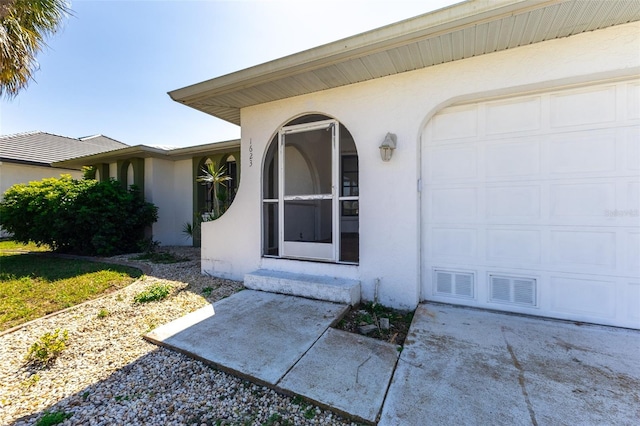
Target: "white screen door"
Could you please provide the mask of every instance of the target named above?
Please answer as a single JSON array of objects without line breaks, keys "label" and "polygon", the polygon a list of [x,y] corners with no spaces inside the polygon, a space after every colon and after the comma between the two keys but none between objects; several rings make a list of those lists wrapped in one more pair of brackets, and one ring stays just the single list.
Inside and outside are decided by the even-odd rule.
[{"label": "white screen door", "polygon": [[338,182],[338,157],[337,146],[339,127],[335,119],[317,122],[283,127],[279,134],[279,156],[282,160],[279,167],[279,238],[283,256],[289,257],[332,261],[336,260],[338,235],[337,222],[337,205],[336,182]]}]

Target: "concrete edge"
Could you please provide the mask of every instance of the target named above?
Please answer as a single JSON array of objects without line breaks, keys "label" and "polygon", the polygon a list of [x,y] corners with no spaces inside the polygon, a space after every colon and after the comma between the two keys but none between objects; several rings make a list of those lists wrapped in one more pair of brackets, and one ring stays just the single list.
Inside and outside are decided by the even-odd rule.
[{"label": "concrete edge", "polygon": [[[323,409],[337,414],[348,420],[351,420],[360,423],[374,426],[378,424],[379,418],[379,413],[376,420],[375,422],[374,422],[346,412],[337,408],[321,402],[317,401],[312,398],[307,397],[284,389],[277,386],[272,389],[280,394],[291,397],[293,396],[298,397],[307,402]],[[382,409],[382,405],[380,409]]]},{"label": "concrete edge", "polygon": [[243,373],[237,370],[219,364],[195,354],[191,352],[155,339],[147,335],[143,335],[143,339],[158,346],[158,347],[168,349],[185,355],[192,359],[195,359],[220,371],[250,382],[276,390],[273,384]]},{"label": "concrete edge", "polygon": [[[234,376],[238,378],[270,389],[282,395],[290,397],[298,397],[305,401],[323,409],[330,411],[339,415],[346,419],[369,425],[376,425],[379,419],[382,408],[384,404],[384,399],[376,418],[376,422],[372,422],[368,420],[307,397],[297,394],[279,386],[279,384],[282,380],[300,361],[315,345],[321,337],[325,335],[330,328],[334,328],[347,314],[354,307],[347,305],[343,311],[314,341],[307,349],[275,383],[270,383],[232,368],[227,367],[202,357],[191,352],[169,344],[153,336],[153,331],[142,336],[143,339],[159,347],[171,350],[182,354],[199,361],[221,372]],[[396,358],[392,374],[385,395],[385,399],[398,361],[401,352]],[[204,307],[187,315],[193,314],[208,307]],[[371,339],[370,337],[362,336],[363,338]]]},{"label": "concrete edge", "polygon": [[377,424],[370,421],[348,413],[299,394],[287,390],[277,385],[282,379],[281,376],[276,384],[270,383],[249,375],[206,359],[193,353],[165,343],[157,341],[145,335],[143,338],[151,343],[156,344],[158,347],[168,349],[182,354],[199,361],[217,370],[254,384],[265,387],[274,391],[281,395],[289,397],[298,397],[305,401],[321,408],[337,414],[349,420],[353,420],[362,423],[375,426]]},{"label": "concrete edge", "polygon": [[[296,396],[319,407],[338,414],[346,419],[353,420],[360,423],[375,426],[379,422],[385,400],[393,379],[397,365],[401,355],[401,351],[397,354],[382,402],[375,417],[375,422],[353,414],[306,396],[292,392],[278,385],[284,378],[302,359],[328,331],[330,328],[334,328],[337,332],[355,334],[362,338],[378,342],[380,340],[342,330],[335,329],[335,325],[353,308],[349,305],[342,315],[336,320],[324,331],[301,357],[291,367],[278,381],[275,385],[274,390],[281,394],[289,396]],[[398,347],[401,345],[389,344]]]},{"label": "concrete edge", "polygon": [[160,342],[170,338],[179,333],[183,330],[209,318],[215,315],[214,304],[208,304],[173,320],[159,326],[147,333],[143,335],[143,339],[149,337],[149,341]]}]

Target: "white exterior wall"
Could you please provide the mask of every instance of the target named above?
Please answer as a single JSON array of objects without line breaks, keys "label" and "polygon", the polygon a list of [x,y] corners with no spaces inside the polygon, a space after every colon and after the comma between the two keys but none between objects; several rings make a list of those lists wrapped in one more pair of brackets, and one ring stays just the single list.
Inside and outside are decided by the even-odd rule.
[{"label": "white exterior wall", "polygon": [[191,160],[172,161],[155,158],[146,158],[144,174],[145,199],[158,207],[158,220],[153,226],[153,239],[163,245],[191,245],[191,240],[186,238],[182,231],[183,224],[188,221],[192,222],[192,192],[188,189],[192,188],[191,173]]},{"label": "white exterior wall", "polygon": [[[386,305],[402,308],[414,308],[420,299],[420,224],[422,220],[418,184],[420,178],[421,132],[428,120],[439,110],[456,102],[512,94],[635,75],[640,72],[640,24],[634,23],[476,57],[366,82],[242,109],[242,183],[234,202],[225,215],[216,221],[202,224],[202,270],[213,275],[241,280],[246,272],[262,268],[357,278],[361,280],[364,300],[373,300],[375,284],[379,281],[379,301]],[[279,127],[293,118],[306,113],[319,113],[333,116],[346,126],[353,136],[358,150],[360,173],[360,265],[353,266],[261,258],[261,186],[264,155],[268,144]],[[397,134],[398,146],[390,162],[382,163],[378,148],[387,131]]]},{"label": "white exterior wall", "polygon": [[109,178],[117,179],[117,162],[114,162],[109,164]]},{"label": "white exterior wall", "polygon": [[[68,174],[77,179],[82,179],[83,175],[82,171],[47,167],[43,167],[4,162],[0,162],[0,200],[2,200],[4,192],[12,186],[21,183],[26,184],[32,181],[38,181],[47,178],[58,178],[63,174]],[[0,227],[0,238],[7,235]]]},{"label": "white exterior wall", "polygon": [[184,224],[188,222],[193,224],[194,220],[193,205],[193,190],[192,159],[190,158],[185,160],[173,161],[174,170],[172,195],[174,215],[174,223],[172,226],[173,236],[172,245],[192,245],[192,239],[184,234],[182,231]]},{"label": "white exterior wall", "polygon": [[82,171],[76,170],[65,169],[27,165],[5,162],[0,162],[0,200],[6,190],[13,185],[21,183],[27,184],[31,181],[38,181],[47,178],[58,178],[63,174],[68,174],[77,179],[82,179],[83,175]]}]

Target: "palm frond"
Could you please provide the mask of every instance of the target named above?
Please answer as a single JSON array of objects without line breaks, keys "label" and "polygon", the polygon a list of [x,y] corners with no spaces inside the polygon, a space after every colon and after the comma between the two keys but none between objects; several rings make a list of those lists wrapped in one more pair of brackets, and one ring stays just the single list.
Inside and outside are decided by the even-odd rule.
[{"label": "palm frond", "polygon": [[0,0],[0,97],[14,98],[33,78],[33,74],[40,68],[36,58],[37,53],[47,46],[45,42],[46,38],[56,33],[60,28],[64,19],[72,13],[67,0]]},{"label": "palm frond", "polygon": [[215,167],[215,164],[211,163],[202,168],[202,174],[196,178],[196,181],[208,186],[209,186],[209,192],[213,194],[212,201],[213,213],[216,218],[220,216],[222,212],[220,211],[218,191],[218,186],[226,187],[226,182],[232,179],[227,173],[225,166]]}]

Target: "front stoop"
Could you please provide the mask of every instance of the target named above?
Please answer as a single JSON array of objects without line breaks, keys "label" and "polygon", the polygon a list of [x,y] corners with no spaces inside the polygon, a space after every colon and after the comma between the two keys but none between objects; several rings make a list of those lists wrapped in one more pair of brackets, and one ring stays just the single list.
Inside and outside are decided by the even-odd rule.
[{"label": "front stoop", "polygon": [[244,286],[250,289],[296,296],[338,303],[348,304],[354,306],[360,302],[360,282],[356,280],[324,276],[317,276],[261,269],[245,275],[244,280]]}]

